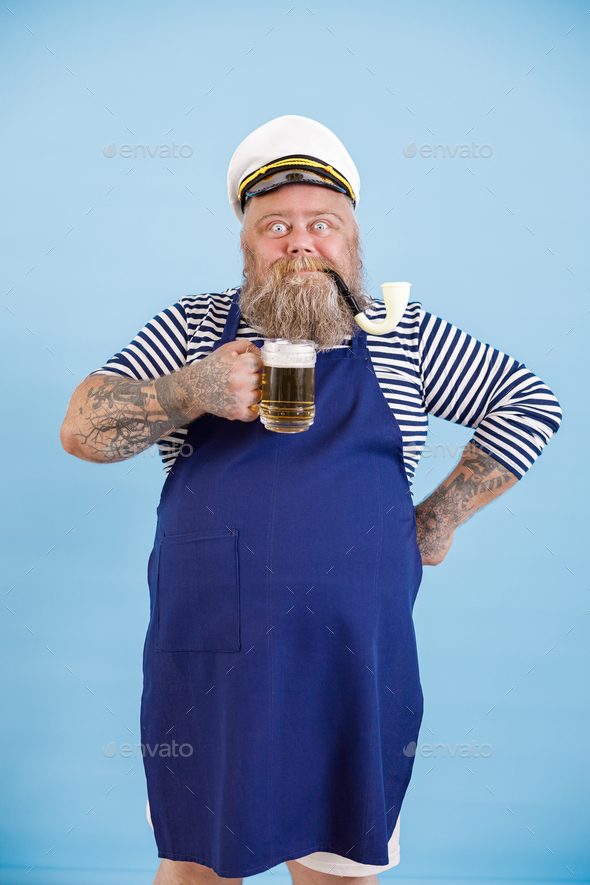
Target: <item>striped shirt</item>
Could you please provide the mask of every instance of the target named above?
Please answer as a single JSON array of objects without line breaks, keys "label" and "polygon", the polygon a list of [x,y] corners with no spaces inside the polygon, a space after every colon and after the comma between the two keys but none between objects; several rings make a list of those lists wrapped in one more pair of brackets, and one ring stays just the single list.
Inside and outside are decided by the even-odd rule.
[{"label": "striped shirt", "polygon": [[[380,388],[399,425],[402,436],[405,469],[411,486],[418,461],[426,442],[429,414],[476,429],[471,441],[506,467],[519,478],[527,471],[560,425],[562,415],[559,403],[550,389],[521,363],[462,331],[447,321],[423,310],[419,302],[410,302],[395,330],[381,336],[368,334],[367,344]],[[207,356],[221,336],[235,288],[220,293],[185,296],[150,320],[131,342],[93,374],[112,374],[139,380],[150,379],[171,373],[192,362]],[[173,431],[157,442],[165,471],[169,471],[180,452],[187,433],[187,426]],[[260,340],[260,335],[241,318],[236,338]],[[385,306],[378,301],[366,313],[379,322],[385,317]],[[339,346],[346,347],[350,339]]]}]

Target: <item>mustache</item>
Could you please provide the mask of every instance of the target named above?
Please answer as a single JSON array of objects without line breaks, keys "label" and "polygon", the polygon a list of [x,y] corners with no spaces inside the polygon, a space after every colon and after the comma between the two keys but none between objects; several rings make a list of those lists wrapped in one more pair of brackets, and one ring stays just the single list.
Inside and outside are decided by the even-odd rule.
[{"label": "mustache", "polygon": [[290,259],[284,258],[277,259],[268,269],[273,278],[278,281],[288,274],[306,271],[322,272],[332,270],[339,273],[338,267],[332,262],[326,259],[312,256],[298,256]]}]

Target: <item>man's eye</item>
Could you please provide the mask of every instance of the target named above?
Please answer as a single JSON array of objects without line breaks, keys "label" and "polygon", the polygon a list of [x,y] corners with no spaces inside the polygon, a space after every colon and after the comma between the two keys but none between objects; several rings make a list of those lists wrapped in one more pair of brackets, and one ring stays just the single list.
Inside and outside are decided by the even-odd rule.
[{"label": "man's eye", "polygon": [[281,233],[286,231],[286,226],[285,224],[281,222],[277,222],[272,225],[271,229],[273,232],[277,232]]},{"label": "man's eye", "polygon": [[328,227],[327,223],[323,221],[318,221],[314,226],[316,230],[323,230],[328,228]]}]

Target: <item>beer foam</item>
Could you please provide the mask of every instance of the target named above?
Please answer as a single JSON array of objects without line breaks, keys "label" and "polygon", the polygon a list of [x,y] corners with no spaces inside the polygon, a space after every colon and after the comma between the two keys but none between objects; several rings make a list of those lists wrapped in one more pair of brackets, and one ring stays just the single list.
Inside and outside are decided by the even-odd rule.
[{"label": "beer foam", "polygon": [[306,339],[266,339],[260,353],[265,366],[287,368],[295,367],[302,368],[311,368],[315,366],[316,360],[316,348],[314,342]]}]

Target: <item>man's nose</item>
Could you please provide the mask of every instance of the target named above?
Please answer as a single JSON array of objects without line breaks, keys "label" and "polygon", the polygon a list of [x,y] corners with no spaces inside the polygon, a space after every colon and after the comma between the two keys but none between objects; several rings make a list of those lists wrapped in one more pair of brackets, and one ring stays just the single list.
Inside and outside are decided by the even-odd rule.
[{"label": "man's nose", "polygon": [[289,255],[294,256],[307,256],[319,254],[310,232],[304,229],[293,229],[288,238],[287,249]]}]

